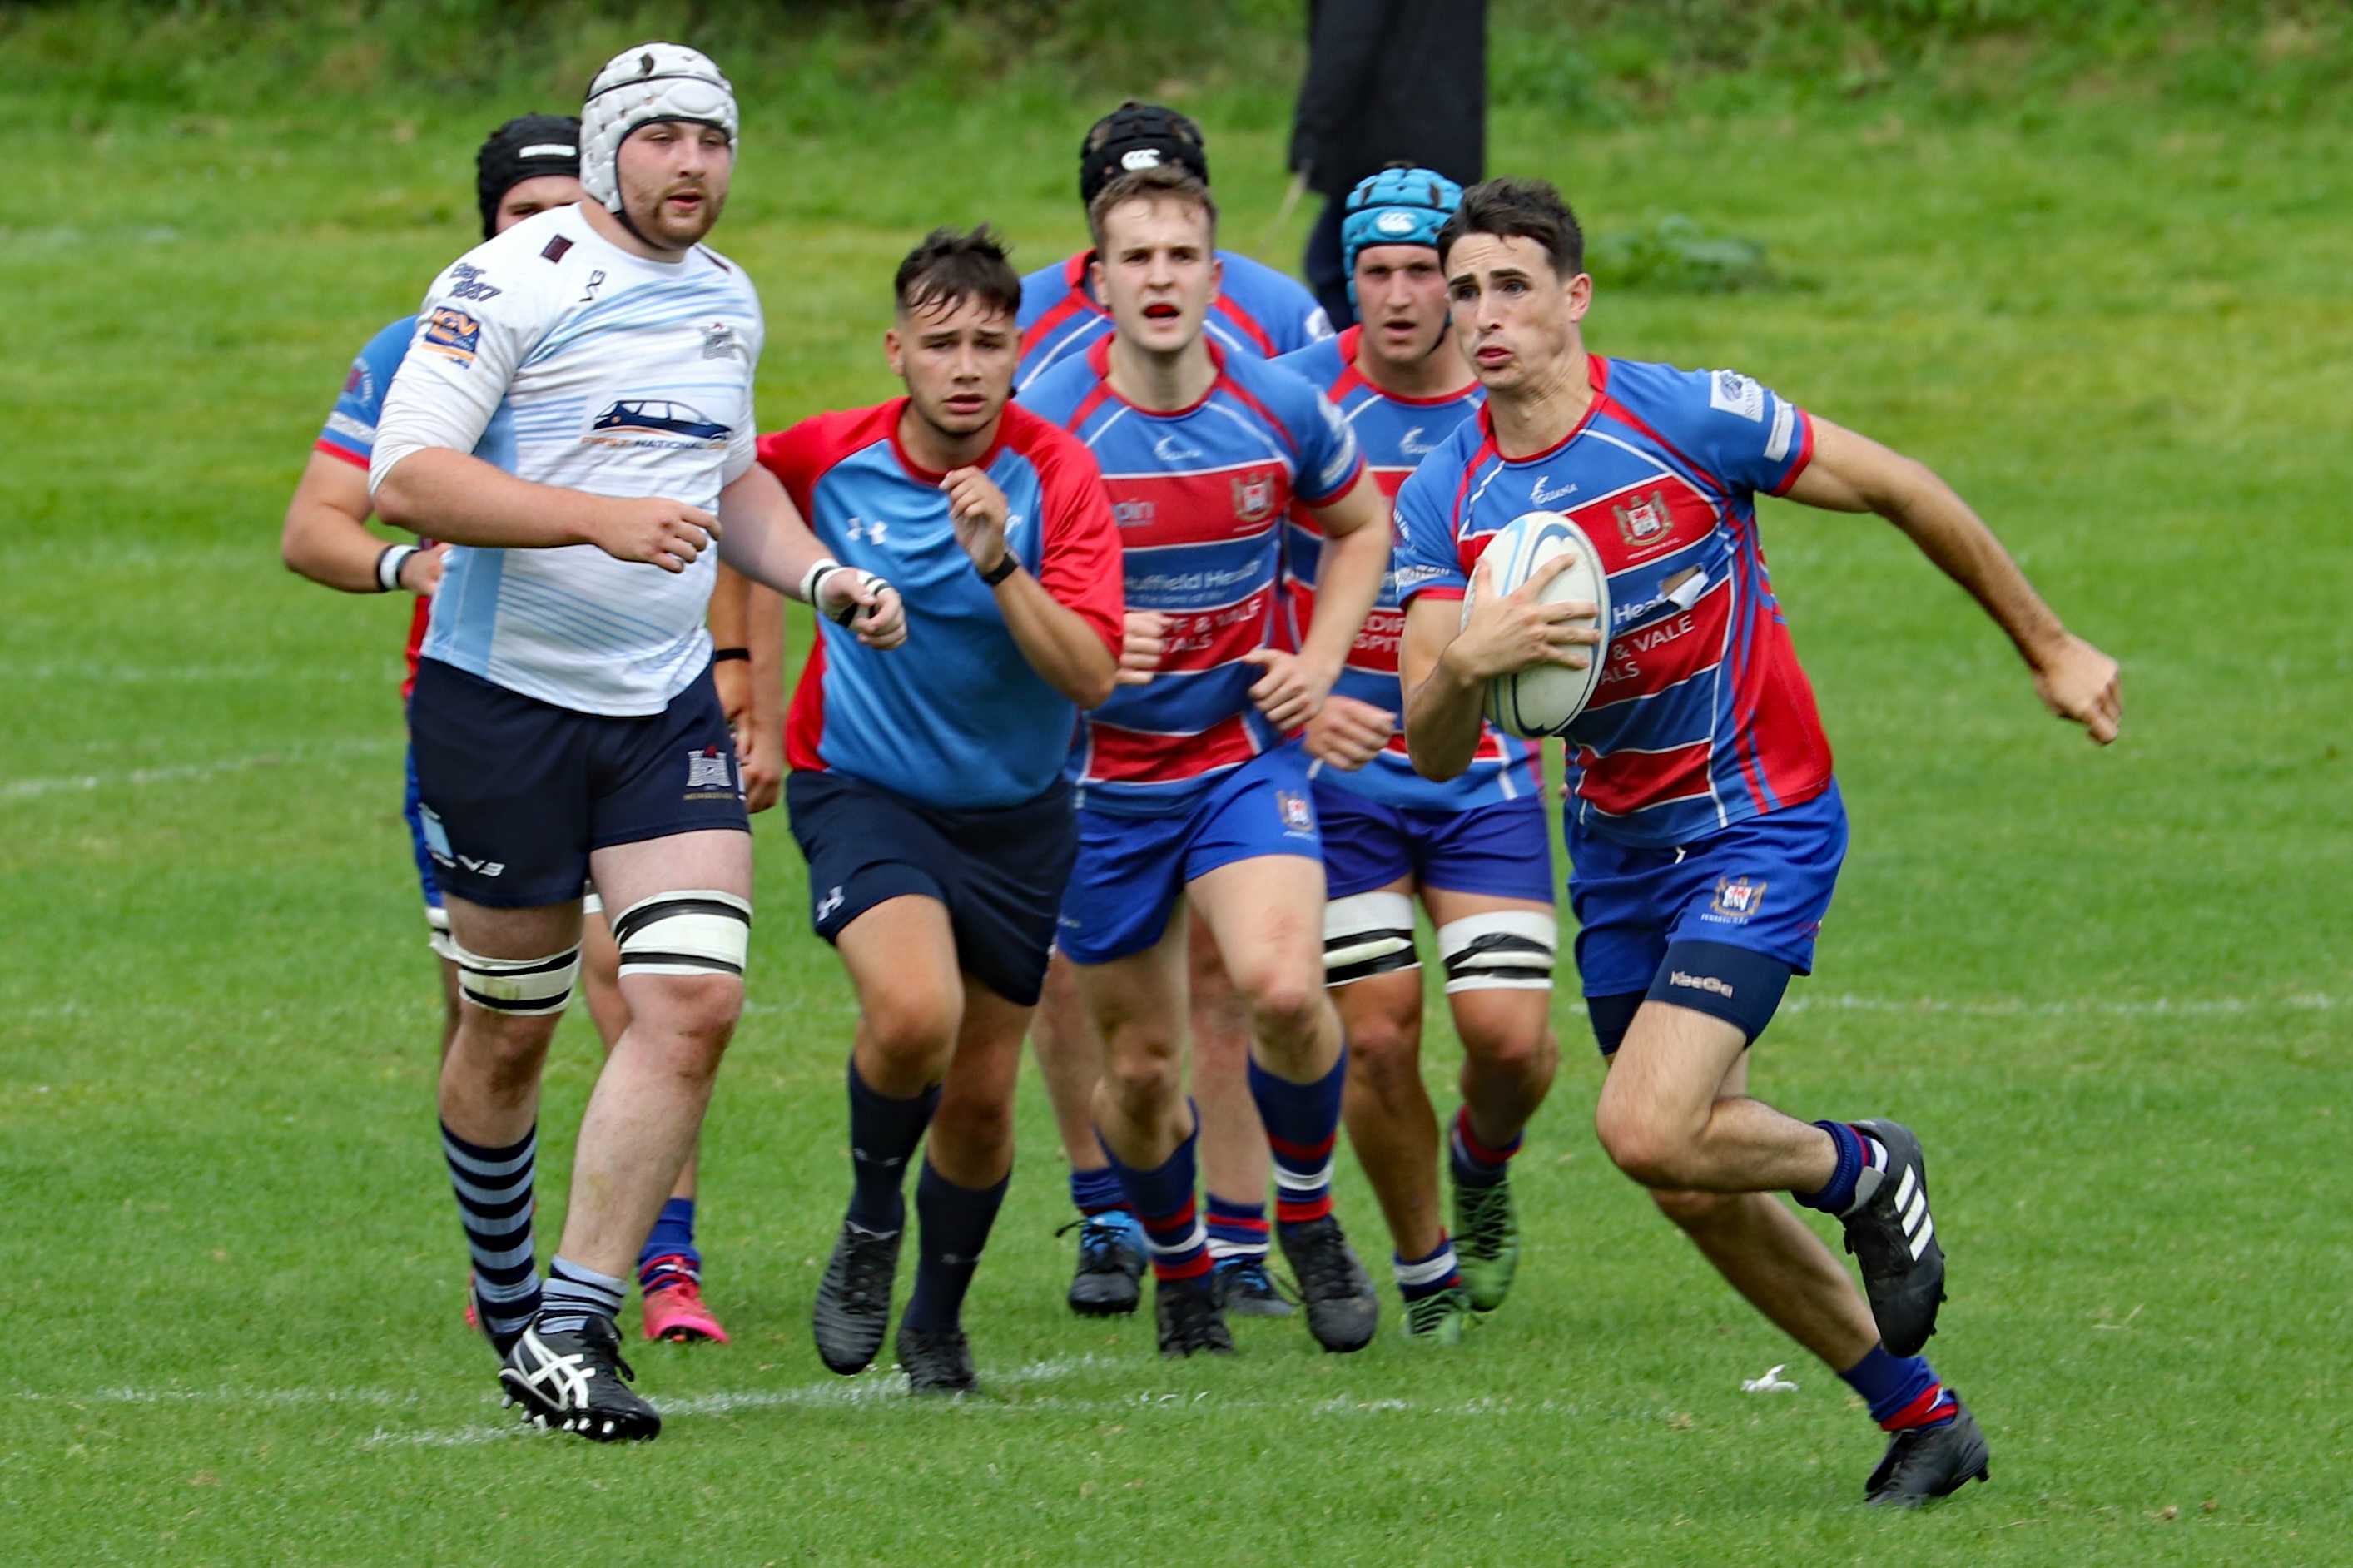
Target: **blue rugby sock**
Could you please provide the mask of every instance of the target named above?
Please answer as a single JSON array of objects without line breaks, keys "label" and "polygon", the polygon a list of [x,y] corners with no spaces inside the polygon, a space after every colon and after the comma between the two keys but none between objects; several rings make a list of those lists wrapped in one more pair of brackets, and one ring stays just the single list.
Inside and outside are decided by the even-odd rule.
[{"label": "blue rugby sock", "polygon": [[1840,1216],[1854,1209],[1859,1200],[1876,1189],[1875,1173],[1868,1187],[1862,1186],[1866,1174],[1884,1172],[1889,1160],[1884,1144],[1846,1122],[1824,1121],[1812,1123],[1832,1139],[1838,1162],[1829,1183],[1819,1193],[1790,1194],[1799,1205]]},{"label": "blue rugby sock", "polygon": [[1344,1043],[1331,1069],[1311,1083],[1293,1083],[1267,1071],[1252,1058],[1248,1068],[1249,1086],[1265,1128],[1275,1167],[1277,1222],[1288,1226],[1318,1220],[1332,1214],[1333,1154],[1338,1131],[1348,1054]]},{"label": "blue rugby sock", "polygon": [[1112,1166],[1144,1227],[1155,1279],[1194,1279],[1207,1274],[1211,1267],[1196,1197],[1196,1154],[1199,1120],[1195,1110],[1193,1128],[1162,1164],[1146,1169],[1130,1168],[1112,1154]]},{"label": "blue rugby sock", "polygon": [[1442,1236],[1439,1246],[1422,1258],[1409,1260],[1400,1254],[1393,1255],[1393,1270],[1402,1299],[1409,1303],[1460,1286],[1461,1282],[1451,1237]]},{"label": "blue rugby sock", "polygon": [[1070,1194],[1073,1205],[1083,1216],[1127,1208],[1127,1202],[1115,1170],[1107,1164],[1097,1169],[1084,1170],[1073,1167],[1069,1173]]},{"label": "blue rugby sock", "polygon": [[667,1200],[639,1255],[638,1268],[640,1290],[659,1289],[680,1275],[698,1282],[702,1259],[694,1241],[695,1199],[673,1197]]},{"label": "blue rugby sock", "polygon": [[1215,1261],[1264,1259],[1268,1252],[1270,1232],[1265,1204],[1240,1204],[1212,1193],[1208,1195],[1206,1232],[1209,1252]]},{"label": "blue rugby sock", "polygon": [[1883,1345],[1875,1345],[1856,1365],[1839,1375],[1869,1405],[1872,1417],[1888,1431],[1942,1425],[1957,1415],[1958,1405],[1942,1385],[1924,1356],[1895,1358]]}]

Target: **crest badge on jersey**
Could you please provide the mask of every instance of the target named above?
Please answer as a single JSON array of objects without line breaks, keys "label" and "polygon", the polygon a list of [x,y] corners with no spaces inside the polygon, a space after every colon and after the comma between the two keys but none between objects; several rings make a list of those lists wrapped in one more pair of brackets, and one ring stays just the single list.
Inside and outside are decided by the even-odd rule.
[{"label": "crest badge on jersey", "polygon": [[1309,833],[1314,830],[1314,821],[1312,805],[1307,796],[1294,792],[1279,790],[1276,796],[1280,818],[1286,832]]},{"label": "crest badge on jersey", "polygon": [[1255,525],[1264,521],[1273,515],[1277,505],[1277,487],[1274,476],[1268,474],[1252,474],[1234,478],[1231,488],[1235,516],[1238,522],[1246,525]]},{"label": "crest badge on jersey", "polygon": [[720,359],[738,356],[743,352],[733,326],[724,321],[715,321],[706,324],[701,329],[703,338],[701,357],[706,360]]},{"label": "crest badge on jersey", "polygon": [[1672,510],[1662,492],[1655,490],[1647,496],[1637,497],[1628,505],[1613,505],[1611,509],[1623,540],[1629,546],[1637,550],[1664,542],[1672,532],[1673,523]]},{"label": "crest badge on jersey", "polygon": [[466,312],[448,307],[437,307],[430,312],[420,346],[455,360],[462,365],[470,366],[477,357],[480,327],[478,320]]},{"label": "crest badge on jersey", "polygon": [[1710,911],[1722,920],[1743,923],[1758,911],[1767,886],[1766,882],[1744,875],[1718,879]]}]

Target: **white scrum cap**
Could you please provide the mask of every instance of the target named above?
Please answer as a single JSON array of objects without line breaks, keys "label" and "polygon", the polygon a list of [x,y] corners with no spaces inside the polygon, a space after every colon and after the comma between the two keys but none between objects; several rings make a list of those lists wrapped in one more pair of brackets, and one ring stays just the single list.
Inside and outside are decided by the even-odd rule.
[{"label": "white scrum cap", "polygon": [[738,138],[738,110],[731,84],[709,58],[690,47],[665,42],[650,42],[627,49],[606,65],[592,80],[582,110],[581,178],[588,195],[612,211],[620,209],[617,163],[619,145],[633,131],[656,121],[681,121],[711,124],[724,132],[732,147]]}]

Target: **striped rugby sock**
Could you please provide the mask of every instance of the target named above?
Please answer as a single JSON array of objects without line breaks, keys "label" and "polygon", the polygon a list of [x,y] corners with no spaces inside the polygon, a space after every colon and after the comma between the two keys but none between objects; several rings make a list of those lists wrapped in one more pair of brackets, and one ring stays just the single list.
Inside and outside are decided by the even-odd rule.
[{"label": "striped rugby sock", "polygon": [[1873,1196],[1890,1162],[1885,1144],[1854,1126],[1841,1121],[1823,1121],[1811,1123],[1825,1132],[1834,1143],[1837,1163],[1830,1182],[1818,1193],[1790,1194],[1800,1205],[1839,1216],[1850,1213]]},{"label": "striped rugby sock", "polygon": [[1522,1148],[1523,1135],[1515,1132],[1507,1144],[1493,1146],[1481,1142],[1473,1130],[1466,1106],[1459,1109],[1449,1139],[1450,1160],[1458,1185],[1493,1186],[1507,1176],[1509,1162]]},{"label": "striped rugby sock", "polygon": [[552,1258],[549,1275],[543,1289],[542,1309],[533,1326],[550,1332],[575,1332],[585,1328],[590,1317],[600,1317],[609,1321],[617,1318],[626,1289],[625,1280],[590,1269],[560,1256]]},{"label": "striped rugby sock", "polygon": [[1166,1162],[1155,1167],[1139,1170],[1111,1155],[1111,1164],[1144,1228],[1155,1279],[1196,1279],[1208,1273],[1212,1266],[1196,1200],[1196,1151],[1198,1134],[1198,1111],[1192,1129]]},{"label": "striped rugby sock", "polygon": [[1253,1057],[1249,1066],[1249,1084],[1266,1130],[1274,1164],[1277,1192],[1276,1220],[1282,1225],[1303,1224],[1325,1217],[1332,1213],[1331,1189],[1334,1152],[1339,1123],[1348,1053],[1344,1044],[1332,1068],[1322,1078],[1309,1084],[1292,1083],[1264,1069]]},{"label": "striped rugby sock", "polygon": [[1875,1345],[1855,1366],[1839,1375],[1869,1406],[1872,1416],[1886,1431],[1938,1426],[1955,1418],[1959,1408],[1950,1394],[1947,1392],[1924,1356],[1895,1358],[1883,1345]]},{"label": "striped rugby sock", "polygon": [[1221,1263],[1230,1259],[1264,1259],[1268,1254],[1270,1230],[1265,1204],[1240,1204],[1211,1193],[1208,1197],[1206,1234],[1208,1250],[1214,1261]]},{"label": "striped rugby sock", "polygon": [[503,1147],[479,1145],[459,1137],[443,1122],[441,1128],[445,1158],[465,1231],[484,1329],[500,1342],[520,1331],[539,1309],[541,1290],[535,1268],[533,1234],[536,1124],[519,1142]]},{"label": "striped rugby sock", "polygon": [[1402,1299],[1410,1303],[1460,1286],[1461,1282],[1451,1237],[1442,1235],[1437,1248],[1417,1259],[1407,1260],[1401,1254],[1393,1255],[1393,1270]]}]

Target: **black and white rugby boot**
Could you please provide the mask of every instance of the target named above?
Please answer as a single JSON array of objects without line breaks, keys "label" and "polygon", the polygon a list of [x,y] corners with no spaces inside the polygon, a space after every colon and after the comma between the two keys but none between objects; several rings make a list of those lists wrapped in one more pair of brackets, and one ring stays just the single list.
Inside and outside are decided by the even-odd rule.
[{"label": "black and white rugby boot", "polygon": [[1066,1299],[1071,1310],[1084,1317],[1134,1314],[1141,1303],[1141,1280],[1148,1260],[1140,1224],[1125,1210],[1114,1210],[1083,1217],[1062,1227],[1057,1236],[1074,1228],[1080,1232],[1077,1267]]},{"label": "black and white rugby boot", "polygon": [[1360,1350],[1374,1339],[1378,1322],[1378,1299],[1371,1281],[1347,1243],[1336,1217],[1329,1215],[1313,1221],[1277,1225],[1277,1238],[1294,1275],[1312,1335],[1326,1351],[1344,1353]]},{"label": "black and white rugby boot", "polygon": [[1235,1347],[1219,1304],[1211,1277],[1206,1274],[1192,1279],[1160,1279],[1155,1288],[1158,1351],[1165,1357],[1188,1357],[1197,1353],[1232,1354]]},{"label": "black and white rugby boot", "polygon": [[1935,1332],[1939,1304],[1945,1300],[1945,1258],[1936,1239],[1920,1141],[1906,1126],[1891,1121],[1865,1121],[1852,1124],[1885,1146],[1888,1163],[1883,1171],[1866,1169],[1858,1179],[1856,1204],[1841,1216],[1847,1250],[1857,1258],[1868,1301],[1888,1352],[1898,1357],[1915,1355]]},{"label": "black and white rugby boot", "polygon": [[894,1346],[898,1362],[909,1381],[910,1393],[918,1395],[954,1395],[975,1393],[979,1385],[967,1337],[961,1330],[928,1331],[913,1328],[902,1321]]},{"label": "black and white rugby boot", "polygon": [[1989,1453],[1982,1430],[1964,1403],[1952,1394],[1957,1413],[1953,1419],[1937,1426],[1904,1429],[1894,1434],[1883,1458],[1865,1482],[1865,1500],[1870,1505],[1911,1508],[1951,1494],[1971,1480],[1989,1480]]},{"label": "black and white rugby boot", "polygon": [[813,1311],[813,1337],[824,1363],[836,1373],[853,1376],[871,1364],[884,1342],[903,1229],[880,1234],[845,1219],[816,1296]]},{"label": "black and white rugby boot", "polygon": [[572,1432],[599,1442],[650,1440],[659,1435],[662,1422],[654,1406],[623,1384],[636,1374],[620,1354],[620,1333],[612,1321],[593,1314],[578,1331],[553,1331],[534,1324],[523,1330],[508,1351],[499,1373],[507,1405],[519,1406],[523,1422],[541,1428]]}]

